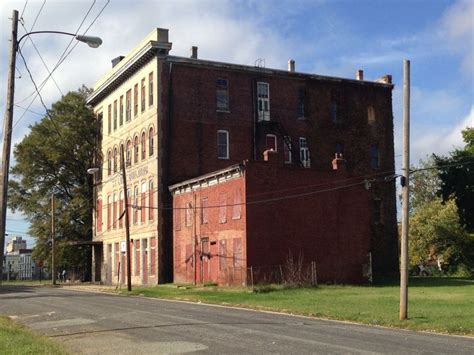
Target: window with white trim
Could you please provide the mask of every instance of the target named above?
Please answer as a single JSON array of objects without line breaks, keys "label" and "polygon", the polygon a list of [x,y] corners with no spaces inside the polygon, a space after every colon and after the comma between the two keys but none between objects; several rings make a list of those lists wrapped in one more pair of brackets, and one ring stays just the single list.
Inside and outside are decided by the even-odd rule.
[{"label": "window with white trim", "polygon": [[284,162],[288,164],[291,164],[292,162],[292,154],[291,150],[292,146],[291,139],[289,136],[285,136],[283,147],[284,153]]},{"label": "window with white trim", "polygon": [[224,130],[218,130],[217,135],[217,141],[218,159],[229,159],[229,135],[228,131]]},{"label": "window with white trim", "polygon": [[217,79],[216,84],[216,110],[219,111],[229,111],[229,105],[228,84],[228,80],[226,79]]},{"label": "window with white trim", "polygon": [[268,150],[272,150],[275,152],[277,152],[277,138],[275,135],[271,134],[267,134],[266,137],[266,149]]},{"label": "window with white trim", "polygon": [[258,121],[270,121],[270,101],[269,84],[264,82],[257,82],[257,94],[258,116]]},{"label": "window with white trim", "polygon": [[303,166],[303,167],[308,168],[310,167],[310,154],[309,149],[307,145],[307,141],[305,137],[300,137],[299,140],[300,156],[300,160]]}]

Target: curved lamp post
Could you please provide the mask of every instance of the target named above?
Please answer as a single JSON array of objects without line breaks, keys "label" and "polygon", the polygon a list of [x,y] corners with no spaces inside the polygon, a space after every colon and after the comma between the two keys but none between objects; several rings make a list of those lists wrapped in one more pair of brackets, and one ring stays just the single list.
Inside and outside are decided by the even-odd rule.
[{"label": "curved lamp post", "polygon": [[[17,40],[18,28],[18,11],[13,9],[12,20],[12,26],[10,54],[7,94],[5,116],[4,121],[3,140],[2,163],[0,186],[0,256],[3,256],[4,252],[6,217],[7,204],[8,182],[10,159],[11,142],[14,99],[15,72],[16,56],[21,41],[27,36],[35,34],[58,34],[72,36],[77,40],[85,43],[93,48],[97,48],[102,44],[102,40],[98,37],[77,35],[72,33],[57,31],[36,31],[30,32],[24,35]],[[0,263],[0,285],[3,275],[3,264]]]}]

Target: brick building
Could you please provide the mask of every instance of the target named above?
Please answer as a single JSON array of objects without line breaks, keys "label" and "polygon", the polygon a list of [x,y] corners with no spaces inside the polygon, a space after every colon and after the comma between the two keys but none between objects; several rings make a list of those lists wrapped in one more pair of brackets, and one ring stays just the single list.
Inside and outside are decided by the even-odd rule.
[{"label": "brick building", "polygon": [[215,282],[221,284],[245,284],[265,280],[278,282],[288,278],[288,261],[291,256],[295,264],[301,262],[303,267],[300,276],[304,277],[310,262],[316,262],[318,279],[322,282],[355,283],[367,282],[371,276],[371,251],[370,226],[381,222],[380,215],[371,214],[369,193],[367,186],[368,180],[363,177],[348,175],[343,166],[333,171],[304,170],[280,164],[278,160],[246,162],[170,186],[173,197],[174,231],[174,282],[197,283]]},{"label": "brick building", "polygon": [[114,59],[114,67],[96,85],[88,101],[96,110],[101,129],[101,154],[98,159],[103,161],[101,176],[97,176],[97,208],[95,214],[94,257],[96,265],[96,280],[111,282],[119,274],[118,265],[124,266],[122,247],[125,237],[120,216],[124,206],[118,157],[121,144],[127,152],[126,164],[130,193],[133,248],[133,283],[152,283],[171,280],[173,267],[173,241],[172,199],[168,186],[238,164],[245,160],[260,161],[265,150],[272,149],[280,153],[280,166],[298,170],[303,176],[309,172],[331,173],[334,153],[342,153],[347,162],[346,171],[351,176],[381,176],[391,181],[374,181],[368,192],[369,210],[380,217],[379,223],[367,223],[374,274],[395,273],[398,267],[395,192],[394,182],[389,178],[394,172],[393,123],[391,96],[393,87],[389,75],[375,81],[363,81],[363,73],[358,70],[356,79],[344,79],[295,72],[295,63],[289,60],[288,71],[210,61],[198,59],[197,48],[193,46],[191,58],[171,56],[167,30],[157,28],[126,56]]}]

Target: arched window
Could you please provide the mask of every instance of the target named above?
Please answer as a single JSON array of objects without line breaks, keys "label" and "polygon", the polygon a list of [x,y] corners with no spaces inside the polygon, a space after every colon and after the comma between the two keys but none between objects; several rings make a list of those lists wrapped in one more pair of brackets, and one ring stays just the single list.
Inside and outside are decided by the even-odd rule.
[{"label": "arched window", "polygon": [[115,146],[113,154],[113,172],[116,173],[117,171],[117,149]]},{"label": "arched window", "polygon": [[150,180],[149,183],[149,200],[148,204],[149,208],[148,207],[149,215],[148,217],[150,221],[152,221],[154,217],[154,193],[153,180]]},{"label": "arched window", "polygon": [[108,175],[110,176],[112,172],[112,152],[109,150],[107,154],[107,167]]},{"label": "arched window", "polygon": [[119,153],[118,151],[119,155],[118,159],[119,161],[119,169],[121,172],[122,168],[122,154],[125,154],[124,147],[124,145],[125,144],[121,143]]},{"label": "arched window", "polygon": [[144,131],[141,136],[141,158],[143,161],[146,157],[146,136]]},{"label": "arched window", "polygon": [[154,152],[154,132],[153,128],[150,128],[149,133],[149,156],[153,156]]},{"label": "arched window", "polygon": [[138,163],[139,159],[139,140],[138,136],[135,136],[134,141],[134,162],[135,164]]},{"label": "arched window", "polygon": [[127,144],[126,157],[126,166],[130,166],[131,164],[131,153],[132,145],[131,140],[128,140]]}]

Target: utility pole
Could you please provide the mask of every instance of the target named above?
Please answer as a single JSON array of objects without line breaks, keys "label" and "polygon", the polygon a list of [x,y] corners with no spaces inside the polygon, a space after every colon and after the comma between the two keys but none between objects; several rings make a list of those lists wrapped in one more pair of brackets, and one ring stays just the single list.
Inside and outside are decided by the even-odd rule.
[{"label": "utility pole", "polygon": [[[13,9],[12,18],[12,28],[10,48],[10,55],[7,92],[6,107],[4,119],[3,141],[2,160],[2,176],[0,182],[1,186],[0,191],[0,255],[3,260],[5,239],[7,205],[8,185],[10,158],[13,112],[15,76],[16,55],[17,49],[18,17],[18,11]],[[3,261],[0,265],[0,284],[3,277]]]},{"label": "utility pole", "polygon": [[51,196],[51,261],[52,281],[53,285],[56,285],[56,277],[55,256],[55,200],[54,191]]},{"label": "utility pole", "polygon": [[125,165],[124,152],[124,147],[125,146],[121,145],[121,159],[122,173],[124,193],[125,204],[125,223],[126,243],[127,265],[127,287],[128,291],[132,291],[131,282],[131,261],[130,238],[130,226],[129,222],[128,203],[128,193],[126,175]]},{"label": "utility pole", "polygon": [[404,60],[403,87],[403,151],[402,174],[403,183],[402,186],[402,210],[401,243],[400,277],[400,320],[407,320],[408,286],[408,245],[409,223],[409,169],[410,165],[409,156],[409,142],[410,134],[409,130],[410,126],[410,60]]}]

